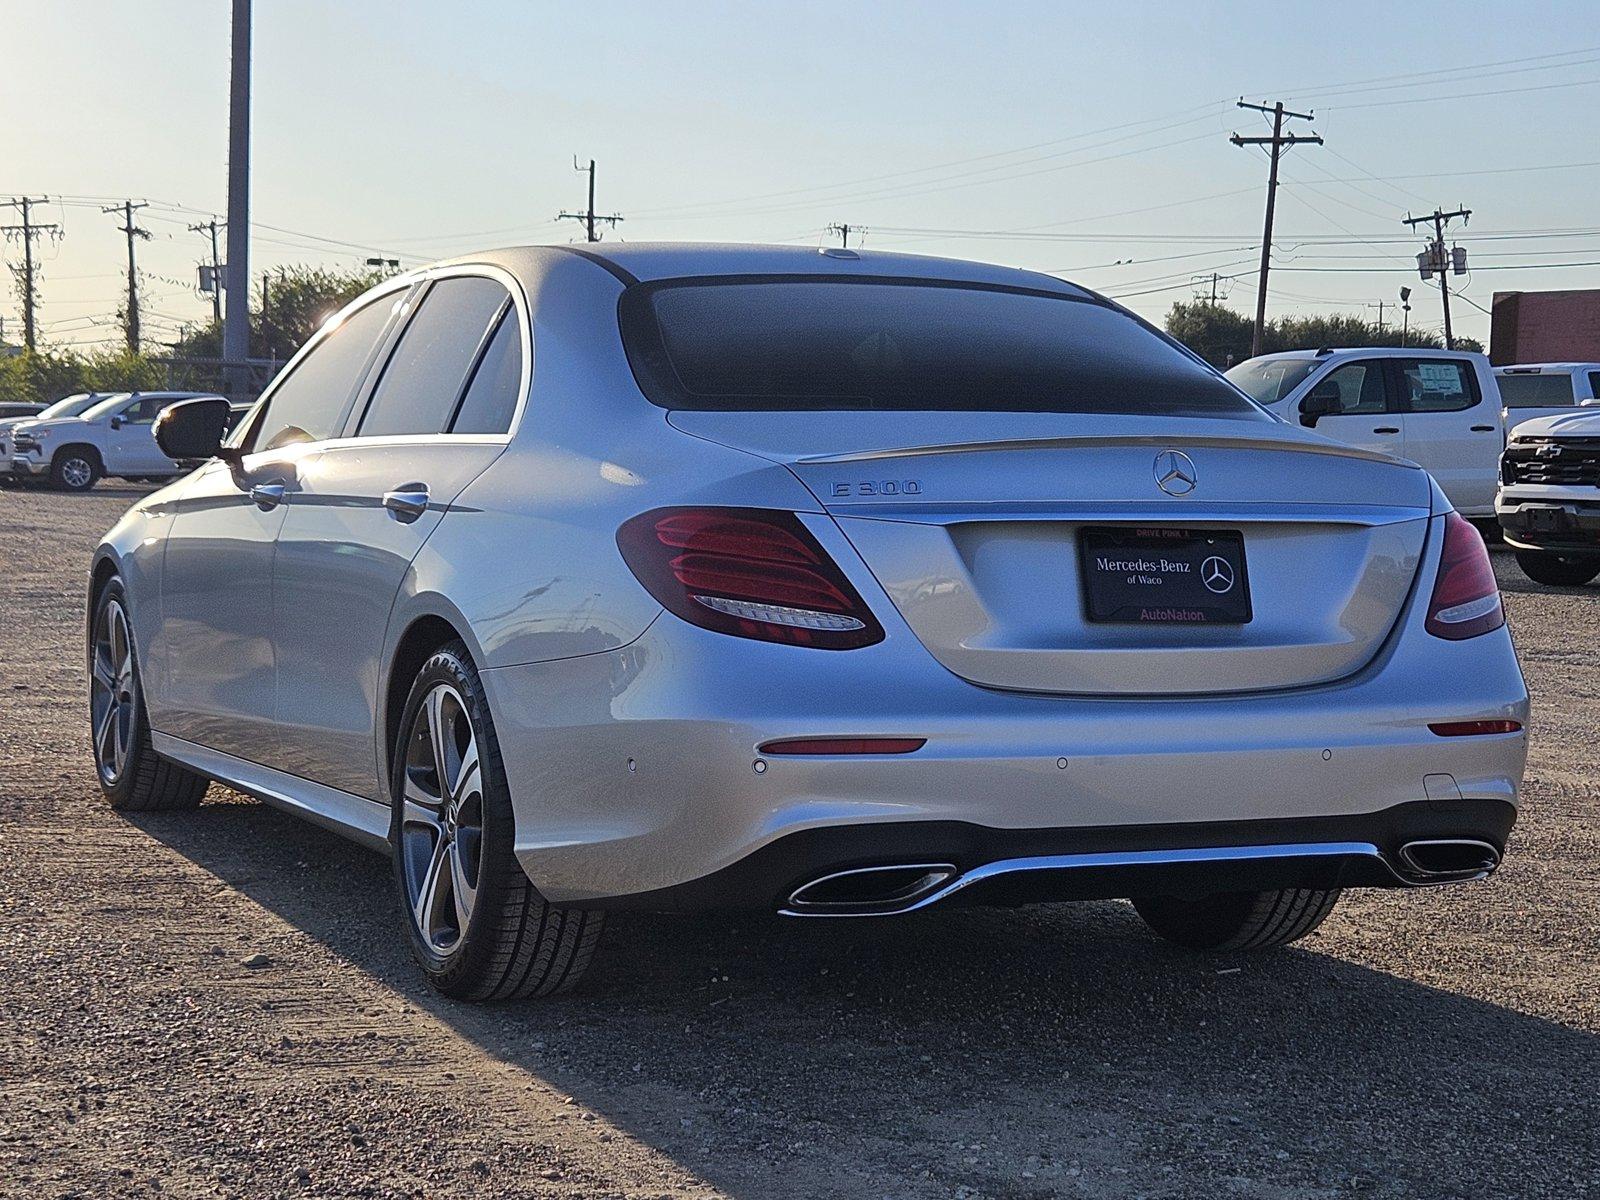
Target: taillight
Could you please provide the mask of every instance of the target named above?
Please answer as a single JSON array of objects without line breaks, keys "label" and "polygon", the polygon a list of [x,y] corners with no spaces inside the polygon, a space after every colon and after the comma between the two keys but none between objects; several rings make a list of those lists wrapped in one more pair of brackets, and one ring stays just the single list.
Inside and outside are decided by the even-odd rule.
[{"label": "taillight", "polygon": [[1425,623],[1428,632],[1438,637],[1455,640],[1475,637],[1504,625],[1503,607],[1490,560],[1482,538],[1469,522],[1453,511],[1446,515],[1443,549]]},{"label": "taillight", "polygon": [[744,637],[826,649],[858,648],[881,641],[884,631],[842,572],[792,512],[735,508],[667,508],[630,518],[618,531],[617,540],[624,559],[641,583],[664,607],[682,619],[705,628]]}]

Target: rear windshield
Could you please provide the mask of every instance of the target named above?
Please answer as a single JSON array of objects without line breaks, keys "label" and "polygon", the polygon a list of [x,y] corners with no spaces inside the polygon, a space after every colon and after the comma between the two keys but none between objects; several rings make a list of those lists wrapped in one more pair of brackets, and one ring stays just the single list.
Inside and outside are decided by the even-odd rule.
[{"label": "rear windshield", "polygon": [[1509,408],[1570,406],[1575,403],[1572,377],[1565,373],[1535,374],[1499,374],[1497,381],[1504,404]]},{"label": "rear windshield", "polygon": [[1096,301],[1035,291],[917,280],[787,277],[773,279],[722,277],[637,285],[624,294],[621,308],[623,336],[631,364],[646,396],[662,408],[717,411],[914,410],[1164,414],[1259,417],[1264,415],[1211,369],[1131,316]]},{"label": "rear windshield", "polygon": [[1225,377],[1262,405],[1271,405],[1291,393],[1322,361],[1317,359],[1252,359],[1231,368],[1225,373]]}]

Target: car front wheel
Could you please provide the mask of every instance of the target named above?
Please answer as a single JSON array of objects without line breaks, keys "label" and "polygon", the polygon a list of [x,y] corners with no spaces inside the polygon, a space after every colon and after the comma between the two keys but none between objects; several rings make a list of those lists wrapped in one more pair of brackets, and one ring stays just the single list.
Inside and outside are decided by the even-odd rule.
[{"label": "car front wheel", "polygon": [[1532,581],[1551,586],[1583,586],[1600,574],[1600,556],[1566,555],[1545,551],[1518,551],[1515,556],[1519,567]]},{"label": "car front wheel", "polygon": [[1158,897],[1135,898],[1134,907],[1154,932],[1172,942],[1193,949],[1225,951],[1259,949],[1288,944],[1313,932],[1332,910],[1339,897],[1340,890],[1286,889],[1255,892],[1224,893],[1196,898]]},{"label": "car front wheel", "polygon": [[92,748],[101,789],[113,808],[125,811],[192,809],[199,804],[211,781],[182,766],[159,757],[152,748],[143,703],[137,655],[124,585],[114,577],[98,596],[90,652],[90,729]]},{"label": "car front wheel", "polygon": [[554,906],[543,900],[513,854],[515,826],[502,761],[482,684],[465,646],[455,641],[436,652],[420,669],[405,705],[391,773],[393,808],[390,833],[396,882],[413,951],[429,982],[439,991],[459,999],[496,1000],[548,995],[574,987],[586,969],[602,931],[604,912]]},{"label": "car front wheel", "polygon": [[60,490],[76,492],[86,491],[93,487],[102,474],[100,464],[93,452],[77,447],[69,447],[57,452],[51,463],[50,478],[52,486]]}]

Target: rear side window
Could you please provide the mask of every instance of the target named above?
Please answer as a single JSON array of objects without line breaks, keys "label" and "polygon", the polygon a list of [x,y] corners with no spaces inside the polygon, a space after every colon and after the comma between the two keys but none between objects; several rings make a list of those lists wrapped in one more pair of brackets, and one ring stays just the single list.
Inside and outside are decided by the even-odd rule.
[{"label": "rear side window", "polygon": [[1208,367],[1134,318],[1094,300],[1037,291],[916,280],[786,276],[774,278],[715,277],[634,286],[623,294],[621,313],[625,347],[641,388],[653,404],[670,409],[749,411],[833,410],[1159,413],[1269,418]]},{"label": "rear side window", "polygon": [[474,276],[445,278],[433,283],[405,328],[384,369],[360,425],[358,437],[444,433],[489,331],[510,297],[503,285],[492,279]]},{"label": "rear side window", "polygon": [[329,439],[342,421],[353,392],[363,375],[399,298],[390,296],[380,298],[351,314],[303,358],[270,396],[254,445],[258,449],[271,449],[295,442]]},{"label": "rear side window", "polygon": [[1569,406],[1575,403],[1571,377],[1564,373],[1530,374],[1502,374],[1498,376],[1498,385],[1505,407],[1512,408]]},{"label": "rear side window", "polygon": [[501,317],[499,325],[475,370],[450,431],[456,433],[495,434],[508,432],[520,395],[522,364],[522,349],[518,320],[514,310],[508,309]]},{"label": "rear side window", "polygon": [[1592,371],[1588,373],[1588,380],[1592,397],[1600,397],[1600,371]]},{"label": "rear side window", "polygon": [[1407,409],[1411,412],[1439,412],[1460,411],[1474,406],[1479,398],[1471,363],[1456,360],[1395,360]]}]

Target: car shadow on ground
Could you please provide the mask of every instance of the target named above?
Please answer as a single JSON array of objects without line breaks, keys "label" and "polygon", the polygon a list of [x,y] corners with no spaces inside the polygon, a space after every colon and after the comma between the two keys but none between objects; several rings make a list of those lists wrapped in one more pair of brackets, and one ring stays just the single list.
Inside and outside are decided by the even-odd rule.
[{"label": "car shadow on ground", "polygon": [[445,1001],[424,987],[407,954],[384,858],[219,788],[197,813],[135,816],[139,827],[509,1064],[524,1069],[731,1194],[744,1197],[923,1195],[1193,1195],[1202,1178],[1249,1195],[1306,1196],[1351,1190],[1398,1196],[1579,1194],[1600,1175],[1599,1117],[1600,1037],[1338,959],[1315,946],[1235,959],[1181,952],[1152,939],[1124,903],[934,912],[894,921],[798,922],[763,916],[613,917],[595,967],[579,992],[552,1001],[480,1007]]}]

